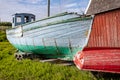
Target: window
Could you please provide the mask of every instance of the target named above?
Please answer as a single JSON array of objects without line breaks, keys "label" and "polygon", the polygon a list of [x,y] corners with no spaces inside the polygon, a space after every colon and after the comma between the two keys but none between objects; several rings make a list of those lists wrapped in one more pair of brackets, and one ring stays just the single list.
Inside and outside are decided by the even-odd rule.
[{"label": "window", "polygon": [[29,16],[25,16],[24,19],[25,23],[29,22]]},{"label": "window", "polygon": [[17,19],[17,21],[16,19],[17,23],[21,23],[21,17],[19,16],[15,18]]},{"label": "window", "polygon": [[31,17],[31,22],[35,21],[34,17]]}]

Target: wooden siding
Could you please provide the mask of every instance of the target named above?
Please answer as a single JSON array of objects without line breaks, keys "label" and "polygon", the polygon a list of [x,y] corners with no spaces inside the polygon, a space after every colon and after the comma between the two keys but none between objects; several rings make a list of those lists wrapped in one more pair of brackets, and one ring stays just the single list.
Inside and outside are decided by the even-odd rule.
[{"label": "wooden siding", "polygon": [[97,48],[102,47],[102,48],[106,47],[107,48],[120,48],[120,9],[116,10],[100,14],[95,15],[94,22],[93,20],[92,28],[89,40],[87,45],[87,49],[89,47]]}]

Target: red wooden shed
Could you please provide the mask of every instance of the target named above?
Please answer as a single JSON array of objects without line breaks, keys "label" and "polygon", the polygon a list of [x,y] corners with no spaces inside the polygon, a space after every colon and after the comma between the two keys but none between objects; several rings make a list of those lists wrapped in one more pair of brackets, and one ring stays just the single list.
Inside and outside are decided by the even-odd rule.
[{"label": "red wooden shed", "polygon": [[86,15],[94,15],[94,20],[93,20],[91,32],[89,38],[88,43],[84,49],[84,50],[77,53],[75,57],[75,61],[74,61],[78,68],[85,70],[99,71],[108,72],[116,73],[120,73],[120,0],[90,0],[90,3],[86,11]]}]

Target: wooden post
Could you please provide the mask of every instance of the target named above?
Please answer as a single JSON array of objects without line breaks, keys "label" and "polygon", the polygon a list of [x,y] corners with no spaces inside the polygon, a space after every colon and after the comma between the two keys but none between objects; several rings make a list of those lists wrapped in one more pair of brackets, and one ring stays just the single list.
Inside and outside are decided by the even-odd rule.
[{"label": "wooden post", "polygon": [[50,15],[50,0],[48,0],[48,18]]}]

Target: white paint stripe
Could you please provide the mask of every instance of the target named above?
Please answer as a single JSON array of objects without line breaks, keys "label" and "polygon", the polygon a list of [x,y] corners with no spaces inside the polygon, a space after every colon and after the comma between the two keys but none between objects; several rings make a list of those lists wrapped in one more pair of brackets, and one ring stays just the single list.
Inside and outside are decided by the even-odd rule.
[{"label": "white paint stripe", "polygon": [[87,7],[85,11],[85,15],[87,13],[88,9],[89,8],[92,1],[93,0],[90,0]]},{"label": "white paint stripe", "polygon": [[[90,36],[90,34],[92,30],[92,26],[94,19],[93,19],[92,19],[89,31],[88,32],[87,38],[85,44],[85,46],[87,46]],[[94,18],[94,16],[92,17]]]}]

